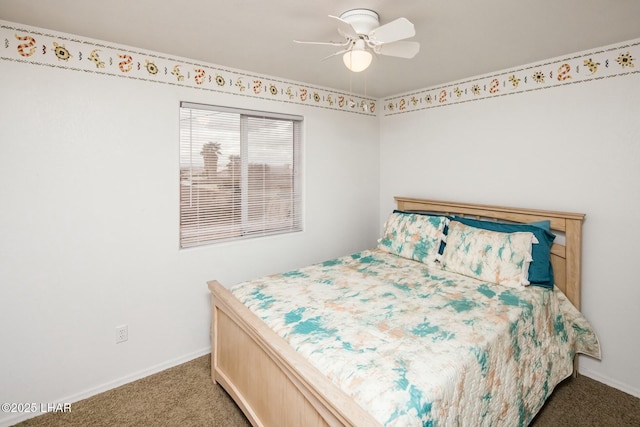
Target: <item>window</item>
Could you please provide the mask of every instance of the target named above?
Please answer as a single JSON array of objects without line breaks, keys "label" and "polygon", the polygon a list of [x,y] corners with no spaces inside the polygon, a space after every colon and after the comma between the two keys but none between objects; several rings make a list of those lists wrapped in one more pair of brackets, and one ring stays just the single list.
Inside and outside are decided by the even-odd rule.
[{"label": "window", "polygon": [[302,117],[292,116],[203,105],[183,102],[180,107],[180,248],[186,248],[226,240],[302,231],[300,154]]}]

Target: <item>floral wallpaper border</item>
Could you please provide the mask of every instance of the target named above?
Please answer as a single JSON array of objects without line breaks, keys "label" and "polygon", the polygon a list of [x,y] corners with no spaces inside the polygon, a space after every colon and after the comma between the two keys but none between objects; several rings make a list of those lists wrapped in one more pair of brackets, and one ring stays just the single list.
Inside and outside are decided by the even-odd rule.
[{"label": "floral wallpaper border", "polygon": [[131,78],[144,81],[189,87],[237,95],[312,106],[316,107],[374,116],[376,115],[376,100],[293,82],[221,67],[215,65],[192,62],[183,58],[171,57],[144,51],[134,51],[129,48],[113,45],[101,44],[96,41],[44,30],[0,20],[0,60],[5,60],[68,69],[68,70]]},{"label": "floral wallpaper border", "polygon": [[549,60],[531,64],[515,69],[488,76],[484,76],[424,89],[379,100],[382,115],[387,116],[508,95],[601,79],[621,76],[640,72],[638,61],[640,57],[640,38],[620,44],[578,53],[566,58]]}]

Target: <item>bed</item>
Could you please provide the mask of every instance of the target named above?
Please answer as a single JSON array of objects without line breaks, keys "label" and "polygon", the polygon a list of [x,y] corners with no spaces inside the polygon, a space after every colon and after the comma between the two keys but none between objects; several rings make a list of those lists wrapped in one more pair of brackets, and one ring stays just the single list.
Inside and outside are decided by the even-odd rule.
[{"label": "bed", "polygon": [[[389,217],[377,247],[307,267],[238,284],[228,289],[215,280],[208,282],[212,297],[211,339],[212,343],[212,379],[227,391],[254,426],[293,426],[528,425],[558,383],[577,370],[577,352],[600,358],[599,340],[580,311],[581,246],[583,214],[396,197],[397,209]],[[545,267],[533,274],[534,263],[537,269],[546,243]],[[543,242],[549,232],[561,237]],[[551,276],[537,283],[538,274]],[[478,261],[477,245],[485,258]],[[548,228],[544,235],[537,227]]]}]

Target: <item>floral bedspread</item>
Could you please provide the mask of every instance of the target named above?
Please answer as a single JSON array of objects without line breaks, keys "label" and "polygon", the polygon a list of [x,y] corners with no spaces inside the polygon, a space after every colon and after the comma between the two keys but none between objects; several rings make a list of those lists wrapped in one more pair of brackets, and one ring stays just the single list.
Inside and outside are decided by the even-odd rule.
[{"label": "floral bedspread", "polygon": [[525,426],[530,422],[558,383],[572,373],[572,358],[577,351],[599,359],[600,352],[598,340],[588,323],[559,290],[529,287],[520,290],[482,282],[377,250],[369,250],[308,267],[239,284],[231,288],[232,293],[301,354],[384,426],[444,426],[448,425]]}]

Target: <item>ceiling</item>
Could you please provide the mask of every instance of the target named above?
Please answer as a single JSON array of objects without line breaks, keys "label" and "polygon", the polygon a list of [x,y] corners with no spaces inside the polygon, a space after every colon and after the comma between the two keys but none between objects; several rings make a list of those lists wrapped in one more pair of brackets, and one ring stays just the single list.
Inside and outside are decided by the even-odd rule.
[{"label": "ceiling", "polygon": [[[378,98],[389,96],[628,40],[640,38],[640,1],[635,0],[388,0],[190,0],[0,0],[0,19],[201,61]],[[337,15],[354,8],[367,8],[378,12],[381,25],[402,16],[414,23],[417,35],[412,40],[420,42],[421,50],[413,60],[378,55],[368,70],[361,73],[350,73],[344,66],[340,56],[321,59],[340,49],[332,46],[295,44],[292,40],[341,41],[334,22],[326,15]]]}]

